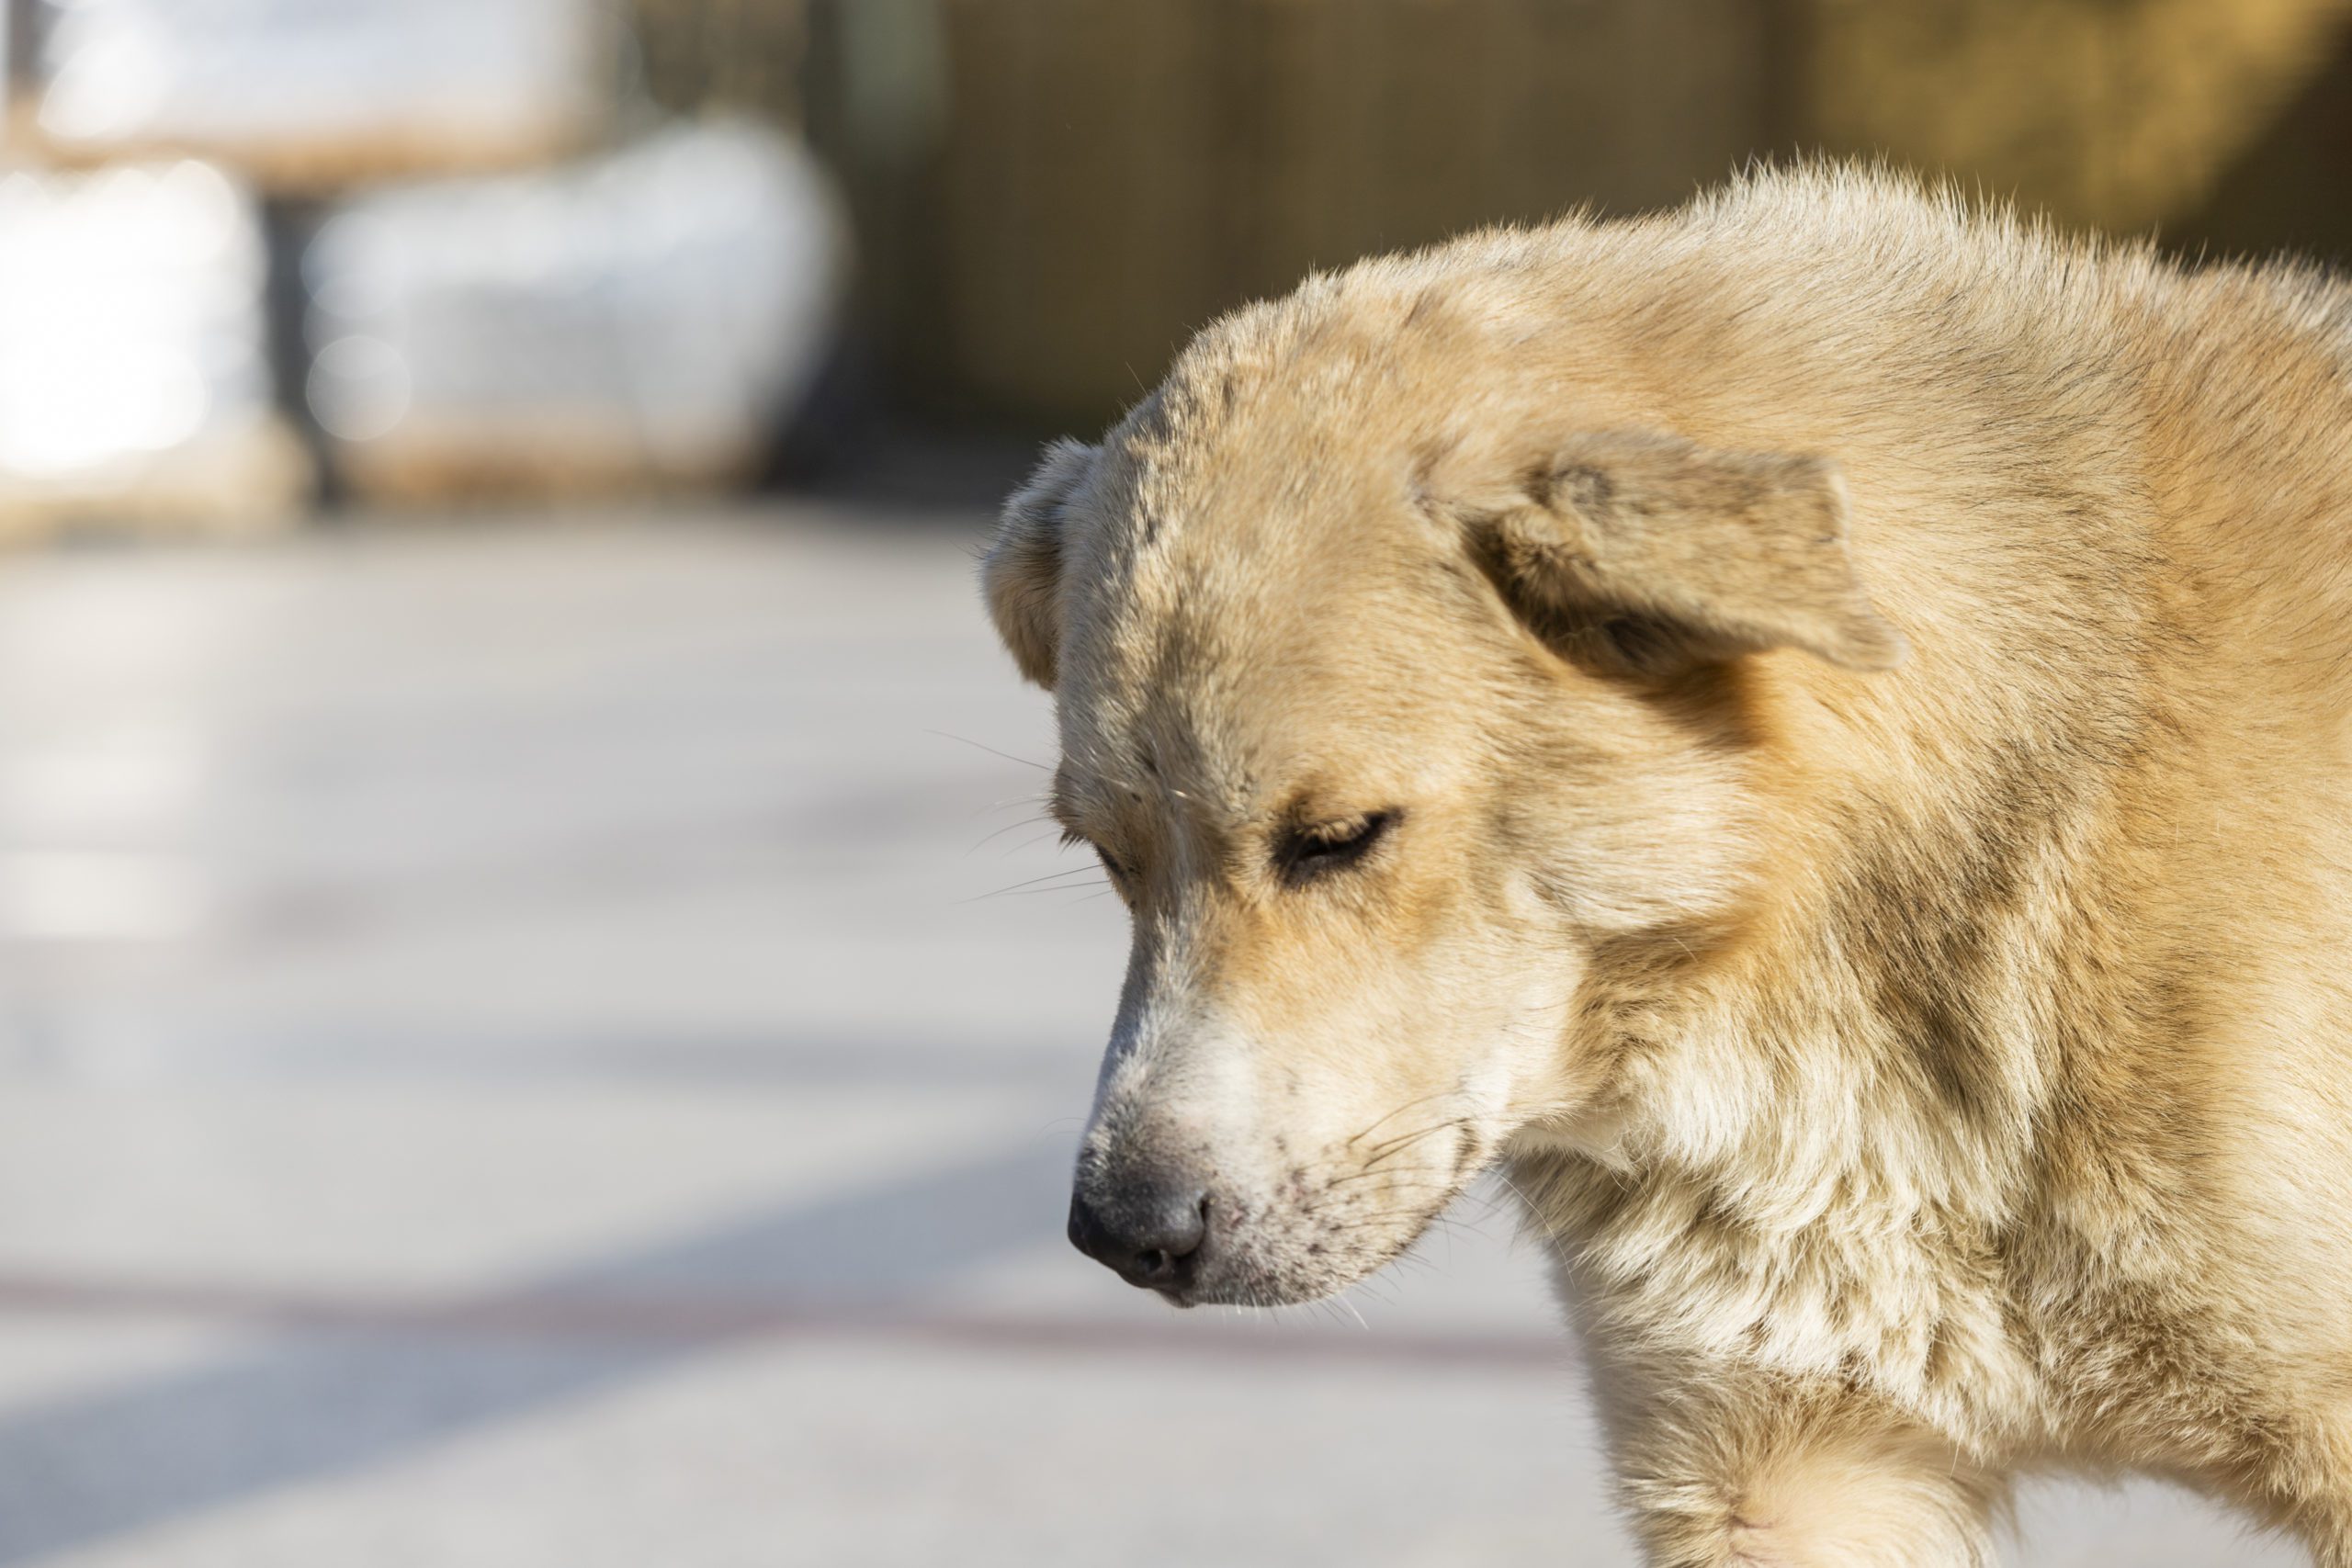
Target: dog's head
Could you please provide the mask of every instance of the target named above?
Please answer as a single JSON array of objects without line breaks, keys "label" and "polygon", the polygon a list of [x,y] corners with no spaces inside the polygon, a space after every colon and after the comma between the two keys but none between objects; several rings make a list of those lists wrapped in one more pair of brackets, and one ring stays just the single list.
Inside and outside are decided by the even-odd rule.
[{"label": "dog's head", "polygon": [[1630,953],[1698,953],[1736,918],[1762,847],[1745,685],[1771,649],[1864,671],[1894,663],[1903,640],[1866,599],[1845,549],[1845,495],[1835,468],[1815,457],[1720,452],[1566,408],[1527,417],[1450,400],[1358,351],[1264,350],[1246,321],[1193,352],[1100,447],[1059,443],[1008,505],[984,571],[990,612],[1025,676],[1056,693],[1062,743],[1051,808],[1101,858],[1133,919],[1132,957],[1077,1169],[1072,1239],[1128,1279],[1182,1302],[1295,1303],[1341,1289],[1396,1255],[1516,1133],[1575,1118],[1606,1071],[1601,974]]}]

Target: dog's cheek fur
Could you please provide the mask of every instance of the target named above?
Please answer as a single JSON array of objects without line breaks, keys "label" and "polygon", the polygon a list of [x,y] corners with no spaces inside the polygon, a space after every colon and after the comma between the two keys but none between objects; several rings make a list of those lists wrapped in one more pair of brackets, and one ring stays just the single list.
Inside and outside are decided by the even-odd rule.
[{"label": "dog's cheek fur", "polygon": [[[1558,670],[1527,672],[1518,698],[1486,716],[1482,767],[1455,791],[1417,796],[1389,855],[1373,874],[1306,890],[1251,897],[1200,886],[1181,933],[1147,931],[1138,941],[1182,950],[1182,962],[1152,961],[1149,1003],[1164,1017],[1198,1012],[1217,1021],[1193,1031],[1192,1052],[1248,1055],[1246,1087],[1229,1061],[1182,1089],[1185,1040],[1171,1040],[1161,1082],[1122,1086],[1133,1095],[1157,1091],[1187,1122],[1227,1125],[1217,1164],[1257,1194],[1255,1247],[1267,1276],[1305,1295],[1340,1288],[1411,1238],[1447,1196],[1532,1121],[1576,1114],[1611,1066],[1605,1055],[1578,1055],[1573,1018],[1590,953],[1602,954],[1617,980],[1646,965],[1667,972],[1700,960],[1740,907],[1759,829],[1741,771],[1738,684],[1721,671],[1693,676],[1677,692],[1637,691]],[[1466,626],[1447,664],[1467,671],[1487,653]],[[1303,749],[1328,762],[1348,752],[1344,738],[1306,737]],[[1220,1107],[1201,1106],[1197,1086],[1215,1077]]]}]

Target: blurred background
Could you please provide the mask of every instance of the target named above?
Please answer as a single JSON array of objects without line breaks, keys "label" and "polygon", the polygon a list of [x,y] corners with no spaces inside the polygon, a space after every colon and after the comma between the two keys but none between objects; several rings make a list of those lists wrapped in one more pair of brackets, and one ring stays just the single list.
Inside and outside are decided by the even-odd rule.
[{"label": "blurred background", "polygon": [[[1067,1250],[1063,1187],[1125,951],[1119,908],[1037,817],[1052,716],[994,648],[971,589],[987,511],[1049,434],[1102,426],[1216,312],[1322,267],[1493,220],[1669,205],[1749,159],[1814,150],[1883,157],[2190,255],[2352,245],[2352,9],[2342,0],[0,0],[0,1564],[198,1568],[1035,1564],[1630,1564],[1542,1264],[1490,1192],[1465,1202],[1408,1263],[1323,1312],[1174,1314]],[[2018,1565],[2288,1563],[2296,1558],[2177,1493],[2049,1483],[2029,1493]]]}]

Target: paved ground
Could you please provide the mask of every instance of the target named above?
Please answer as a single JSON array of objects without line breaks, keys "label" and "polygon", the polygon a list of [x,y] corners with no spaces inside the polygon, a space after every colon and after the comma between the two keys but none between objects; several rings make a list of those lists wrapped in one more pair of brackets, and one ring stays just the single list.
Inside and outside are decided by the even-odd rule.
[{"label": "paved ground", "polygon": [[[1162,1309],[1066,1251],[1060,1184],[1119,969],[1120,915],[1032,818],[1048,719],[988,640],[970,595],[969,534],[805,512],[792,516],[336,532],[241,553],[88,552],[0,564],[0,1563],[82,1568],[856,1568],[860,1565],[1619,1565],[1631,1560],[1603,1506],[1574,1363],[1505,1219],[1470,1208],[1418,1260],[1333,1312],[1268,1323]],[[2051,1489],[2032,1499],[2033,1566],[2279,1564],[2292,1560],[2167,1492]]]}]

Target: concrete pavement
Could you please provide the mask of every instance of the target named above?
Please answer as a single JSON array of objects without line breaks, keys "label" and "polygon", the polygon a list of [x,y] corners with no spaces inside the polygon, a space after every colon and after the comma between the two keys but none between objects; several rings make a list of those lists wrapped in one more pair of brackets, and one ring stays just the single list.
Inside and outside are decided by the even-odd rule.
[{"label": "concrete pavement", "polygon": [[[1574,1359],[1506,1215],[1472,1202],[1410,1262],[1334,1309],[1264,1321],[1164,1309],[1072,1256],[1059,1237],[1063,1179],[1122,962],[1118,909],[1035,816],[1050,716],[992,646],[970,591],[974,519],[923,524],[805,507],[771,513],[342,528],[242,550],[69,551],[0,564],[0,1563],[57,1568],[682,1568],[1097,1564],[1630,1564],[1606,1507]],[[2169,1491],[2050,1486],[2030,1498],[2030,1568],[2287,1563],[2296,1559]]]}]

